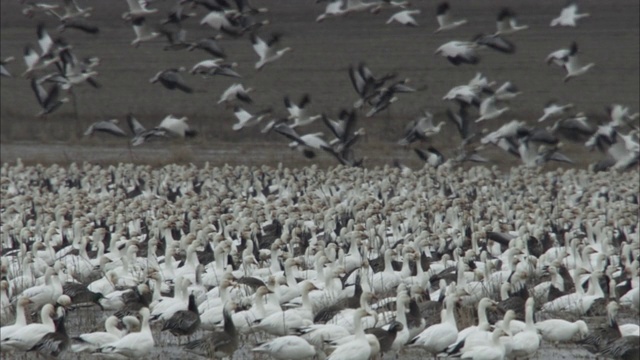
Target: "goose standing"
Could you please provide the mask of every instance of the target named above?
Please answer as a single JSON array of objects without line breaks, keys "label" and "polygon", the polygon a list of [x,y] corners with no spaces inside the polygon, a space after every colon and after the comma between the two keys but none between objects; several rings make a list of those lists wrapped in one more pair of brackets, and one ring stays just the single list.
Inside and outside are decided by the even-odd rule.
[{"label": "goose standing", "polygon": [[467,23],[467,19],[457,20],[453,20],[451,14],[450,6],[448,2],[441,2],[437,7],[436,12],[437,16],[436,16],[439,26],[435,33],[442,31],[449,30],[456,28]]},{"label": "goose standing", "polygon": [[505,358],[506,351],[505,346],[501,343],[500,338],[504,332],[502,328],[496,327],[491,334],[490,342],[475,346],[468,350],[462,349],[461,359],[484,360],[501,360]]},{"label": "goose standing", "polygon": [[235,351],[239,345],[237,332],[231,316],[230,311],[234,311],[237,305],[232,302],[227,302],[223,307],[224,331],[215,331],[204,336],[203,338],[188,343],[183,347],[187,352],[191,352],[200,355],[204,357],[211,358],[231,356]]},{"label": "goose standing", "polygon": [[392,259],[396,252],[390,248],[384,251],[384,270],[373,274],[370,281],[371,287],[374,294],[387,294],[397,288],[397,287],[402,281],[400,275],[393,270]]},{"label": "goose standing", "polygon": [[105,332],[101,332],[85,333],[73,338],[75,343],[71,347],[71,352],[92,352],[104,345],[115,342],[124,336],[124,331],[117,328],[119,320],[116,316],[112,315],[105,320]]},{"label": "goose standing", "polygon": [[534,318],[534,301],[533,297],[529,297],[525,304],[525,327],[523,331],[515,334],[511,340],[511,349],[510,356],[513,356],[517,358],[531,358],[539,349],[541,341],[541,337],[538,333],[535,326],[533,316]]},{"label": "goose standing", "polygon": [[30,349],[45,335],[56,330],[53,318],[56,314],[55,307],[51,304],[47,304],[42,307],[41,314],[41,323],[34,323],[23,326],[16,331],[6,336],[4,334],[0,344],[3,352],[12,350],[25,351]]},{"label": "goose standing", "polygon": [[353,341],[348,342],[337,347],[335,349],[327,359],[328,360],[368,360],[373,353],[362,326],[362,317],[367,315],[370,313],[362,308],[360,308],[353,312],[353,322],[355,326],[354,333],[354,337]]},{"label": "goose standing", "polygon": [[64,324],[66,316],[63,315],[54,321],[55,327],[55,331],[46,334],[35,344],[27,351],[36,351],[48,358],[55,358],[69,347],[70,343],[70,340],[65,328]]},{"label": "goose standing", "polygon": [[298,336],[288,335],[287,336],[279,337],[259,345],[251,350],[253,352],[260,353],[264,353],[269,355],[276,359],[289,360],[305,359],[313,357],[316,353],[316,349],[304,339]]},{"label": "goose standing", "polygon": [[452,354],[458,351],[464,344],[464,340],[471,334],[480,331],[489,331],[490,324],[487,317],[487,308],[491,306],[495,307],[498,303],[486,297],[481,299],[478,303],[477,314],[478,312],[478,325],[470,326],[462,330],[458,333],[456,341],[447,347],[446,352],[448,354]]},{"label": "goose standing", "polygon": [[144,307],[139,312],[142,318],[141,328],[139,332],[129,333],[116,341],[102,346],[95,351],[99,353],[116,356],[120,356],[128,358],[141,358],[148,355],[149,351],[154,347],[155,343],[150,327],[149,322],[150,313],[148,308]]},{"label": "goose standing", "polygon": [[587,324],[582,320],[578,320],[574,322],[570,322],[562,319],[547,319],[547,320],[536,322],[535,327],[541,335],[542,339],[556,344],[560,342],[566,342],[570,341],[578,334],[582,340],[589,332]]},{"label": "goose standing", "polygon": [[442,318],[441,323],[433,325],[427,328],[409,342],[410,345],[421,347],[434,356],[443,351],[448,347],[455,342],[458,336],[458,332],[454,312],[454,308],[457,300],[455,296],[451,295],[448,295],[445,300],[446,305],[445,310],[445,314]]},{"label": "goose standing", "polygon": [[191,336],[199,327],[201,322],[196,303],[194,294],[190,294],[189,297],[187,310],[176,311],[169,319],[164,322],[163,327],[161,331],[169,330],[174,336],[184,336],[182,335]]},{"label": "goose standing", "polygon": [[251,40],[254,49],[260,58],[255,65],[255,70],[260,70],[267,64],[275,61],[282,57],[286,53],[293,49],[286,47],[279,50],[276,50],[274,46],[279,42],[280,36],[279,34],[272,34],[266,42],[253,33],[251,36]]},{"label": "goose standing", "polygon": [[[16,315],[14,324],[0,327],[0,339],[10,338],[15,333],[19,330],[27,325],[26,312],[27,307],[31,302],[28,297],[21,296],[18,300],[16,306]],[[8,351],[9,347],[5,348],[3,346],[0,350],[2,352]]]}]

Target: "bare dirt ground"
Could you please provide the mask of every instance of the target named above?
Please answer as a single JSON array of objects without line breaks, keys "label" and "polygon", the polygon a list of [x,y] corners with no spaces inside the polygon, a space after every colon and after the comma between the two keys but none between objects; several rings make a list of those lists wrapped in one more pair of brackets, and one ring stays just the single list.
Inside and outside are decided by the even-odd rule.
[{"label": "bare dirt ground", "polygon": [[[347,73],[348,66],[364,60],[376,74],[395,72],[423,91],[400,95],[400,100],[385,111],[371,118],[360,117],[359,125],[367,129],[368,137],[356,150],[367,158],[365,166],[388,164],[394,157],[413,166],[421,166],[415,154],[395,146],[406,123],[426,108],[436,115],[436,123],[446,118],[445,109],[456,105],[440,100],[451,87],[468,82],[478,71],[500,84],[508,80],[520,88],[523,94],[511,102],[511,111],[498,120],[487,121],[483,127],[491,131],[510,119],[525,120],[532,124],[542,113],[542,107],[550,99],[575,103],[577,111],[586,112],[594,125],[606,118],[604,107],[612,103],[628,104],[634,112],[639,108],[639,5],[637,1],[580,1],[580,9],[592,14],[575,28],[550,28],[548,22],[560,13],[561,4],[555,1],[485,2],[452,1],[451,5],[458,17],[469,19],[469,23],[452,31],[435,34],[435,3],[419,1],[412,4],[423,12],[416,17],[421,26],[414,28],[384,24],[393,10],[385,10],[378,14],[360,13],[316,23],[315,18],[324,11],[324,5],[310,1],[256,1],[256,5],[268,7],[270,11],[257,17],[271,22],[259,31],[264,37],[274,31],[282,34],[281,46],[291,46],[293,51],[258,72],[253,69],[257,57],[248,38],[220,40],[230,61],[236,61],[243,85],[255,88],[253,105],[247,107],[250,111],[271,107],[276,117],[287,114],[282,101],[284,94],[296,99],[304,93],[312,94],[311,112],[336,116],[339,109],[351,107],[356,98]],[[321,154],[315,161],[308,161],[286,148],[286,140],[277,134],[262,135],[257,127],[235,132],[231,129],[234,119],[232,110],[216,103],[223,90],[238,79],[219,77],[206,79],[185,73],[186,82],[195,89],[193,94],[171,91],[147,81],[157,72],[166,68],[184,66],[188,68],[211,56],[201,51],[163,51],[164,41],[159,39],[135,48],[129,44],[134,37],[133,30],[120,16],[127,10],[126,1],[87,1],[80,2],[95,9],[88,21],[100,27],[100,34],[91,35],[72,30],[62,33],[78,57],[98,56],[101,60],[98,79],[103,86],[100,90],[83,85],[76,90],[77,110],[71,101],[45,119],[35,118],[39,108],[28,81],[19,76],[25,68],[20,55],[26,43],[37,46],[35,25],[42,20],[52,35],[57,37],[57,19],[41,14],[32,19],[22,16],[19,1],[2,2],[0,45],[2,57],[15,56],[17,60],[7,66],[16,78],[2,78],[0,120],[3,163],[21,156],[28,161],[123,161],[164,162],[168,159],[199,162],[259,164],[265,158],[301,165],[336,163],[329,154]],[[124,139],[113,139],[101,134],[89,140],[80,136],[88,125],[97,120],[120,118],[122,126],[126,112],[131,112],[147,127],[155,126],[165,115],[189,116],[190,125],[201,133],[184,152],[181,145],[143,145],[155,150],[134,149],[131,159]],[[494,32],[496,12],[504,5],[514,7],[520,23],[529,25],[530,29],[507,36],[518,48],[512,56],[484,49],[480,65],[455,67],[441,57],[433,55],[435,49],[449,40],[468,40],[477,34]],[[545,64],[544,59],[552,51],[568,46],[574,40],[578,42],[583,61],[597,63],[593,71],[563,84],[564,70]],[[565,150],[581,167],[602,158],[602,154],[586,152],[583,146],[567,143]],[[459,139],[452,125],[448,123],[433,144],[447,156]],[[184,23],[189,41],[216,34],[214,30],[198,24],[205,12],[199,9],[199,16]],[[159,23],[174,2],[168,0],[153,2],[160,11],[149,19],[150,24]],[[485,155],[500,164],[513,165],[519,161],[491,148]],[[323,131],[330,137],[323,124],[318,122],[300,131]]]}]

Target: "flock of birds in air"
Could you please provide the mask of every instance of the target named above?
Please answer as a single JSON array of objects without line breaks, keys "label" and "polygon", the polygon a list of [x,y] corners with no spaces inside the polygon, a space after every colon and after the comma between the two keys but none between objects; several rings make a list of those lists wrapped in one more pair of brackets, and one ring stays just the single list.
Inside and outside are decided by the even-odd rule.
[{"label": "flock of birds in air", "polygon": [[[341,111],[337,119],[308,113],[309,95],[284,100],[289,116],[267,122],[270,112],[248,113],[238,102],[251,103],[250,90],[237,83],[224,92],[219,103],[234,103],[235,131],[264,122],[263,132],[275,131],[291,140],[290,146],[313,158],[316,151],[328,151],[345,166],[327,172],[312,166],[300,169],[230,166],[219,168],[171,165],[155,169],[146,165],[122,164],[105,167],[90,164],[48,167],[2,164],[0,347],[3,357],[35,352],[47,358],[71,356],[118,359],[173,355],[153,352],[164,345],[206,358],[268,356],[278,359],[365,360],[409,355],[485,360],[533,358],[544,345],[578,344],[597,356],[616,359],[637,359],[640,355],[640,325],[623,322],[619,312],[637,318],[640,307],[640,239],[638,231],[639,172],[610,173],[571,169],[541,174],[535,166],[550,160],[572,162],[559,151],[557,134],[609,153],[609,159],[597,166],[623,170],[638,164],[637,115],[621,104],[609,107],[610,122],[595,127],[570,104],[548,103],[537,122],[554,121],[550,128],[537,128],[515,119],[493,132],[479,133],[475,124],[499,118],[519,91],[509,82],[497,87],[480,73],[443,97],[460,105],[447,113],[463,139],[454,158],[447,160],[434,148],[414,150],[430,165],[414,172],[390,166],[363,171],[352,146],[365,132],[356,126],[358,115],[372,117],[397,101],[401,93],[417,91],[395,75],[377,76],[363,63],[351,67],[348,73],[358,96],[352,109]],[[278,45],[279,35],[259,36],[263,22],[254,18],[267,11],[240,0],[179,0],[159,28],[150,27],[145,19],[159,11],[146,1],[127,0],[130,10],[121,16],[134,26],[134,47],[166,34],[170,49],[204,50],[217,58],[196,64],[190,73],[241,78],[214,37],[188,43],[183,25],[197,8],[208,11],[200,22],[234,38],[249,35],[258,56],[255,68],[261,70],[288,53]],[[41,24],[36,30],[41,51],[25,46],[26,71],[44,116],[56,110],[81,83],[98,86],[97,59],[78,60],[63,39],[52,39]],[[477,64],[481,48],[512,54],[516,47],[504,36],[526,29],[506,7],[499,12],[497,32],[467,41],[449,41],[435,51],[454,65]],[[415,27],[418,13],[402,1],[330,0],[317,22],[358,12],[397,11],[387,21]],[[65,0],[62,4],[30,3],[23,9],[26,16],[50,15],[60,18],[60,28],[98,33],[89,21],[92,8],[78,6],[75,0]],[[196,136],[185,119],[168,115],[158,126],[148,129],[129,114],[133,146],[155,138]],[[438,166],[446,162],[487,161],[478,152],[490,143],[518,156],[528,166],[511,169],[508,178],[497,169]],[[433,115],[426,110],[406,127],[400,146],[428,141],[445,123],[434,124]],[[566,69],[565,81],[588,72],[593,65],[579,63],[577,43],[548,55],[547,62]],[[172,90],[192,92],[179,69],[166,69],[149,80]],[[446,1],[437,6],[438,33],[465,25],[466,19],[456,19]],[[587,15],[570,3],[550,26],[574,26]],[[336,139],[327,143],[319,133],[300,134],[300,129],[321,118]],[[101,132],[127,137],[114,120],[92,123],[85,135]],[[78,329],[69,330],[68,319],[74,319]],[[57,72],[40,74],[54,64]],[[104,314],[104,330],[96,327]],[[2,75],[11,76],[3,65]]]},{"label": "flock of birds in air", "polygon": [[[520,94],[518,88],[508,81],[499,86],[479,73],[469,83],[453,87],[442,99],[459,105],[458,111],[448,110],[447,116],[460,132],[461,141],[448,160],[435,146],[413,149],[418,156],[433,167],[447,162],[457,164],[465,161],[489,162],[478,153],[491,144],[517,157],[527,166],[537,166],[549,161],[574,162],[561,152],[561,139],[584,144],[591,150],[596,147],[608,156],[594,166],[598,169],[626,169],[638,164],[639,155],[637,113],[632,114],[628,107],[616,103],[607,108],[610,122],[598,125],[591,124],[583,112],[577,111],[571,103],[548,102],[538,122],[554,123],[542,128],[515,119],[488,135],[479,129],[477,123],[497,119],[510,110],[509,101]],[[399,80],[396,73],[377,76],[363,62],[350,67],[348,74],[358,97],[353,108],[340,111],[336,120],[325,114],[312,114],[309,109],[310,95],[306,94],[296,103],[285,95],[284,102],[288,114],[284,117],[272,116],[272,108],[252,113],[242,106],[252,103],[251,88],[245,88],[240,81],[232,85],[222,93],[218,103],[229,104],[237,121],[232,128],[237,131],[263,123],[262,133],[274,131],[291,140],[289,146],[299,150],[308,158],[314,157],[317,151],[328,151],[343,165],[361,166],[365,158],[356,156],[353,146],[366,134],[364,128],[358,128],[357,116],[360,112],[366,117],[373,117],[399,100],[400,94],[421,90],[408,86],[408,79]],[[205,52],[214,57],[195,64],[188,72],[208,77],[224,76],[242,79],[235,69],[238,63],[226,61],[226,54],[218,42],[220,37],[241,38],[249,36],[257,57],[255,69],[260,70],[284,56],[291,48],[279,46],[281,35],[276,33],[266,36],[258,33],[269,20],[257,20],[267,9],[254,7],[243,1],[237,1],[235,8],[225,0],[179,0],[158,26],[150,26],[146,18],[159,12],[146,1],[127,0],[129,11],[121,15],[124,20],[131,23],[135,36],[131,44],[136,47],[164,36],[168,41],[163,50],[196,50]],[[42,109],[37,116],[46,116],[70,100],[61,90],[73,93],[74,88],[85,83],[99,88],[97,67],[101,61],[95,57],[79,59],[72,53],[72,46],[61,37],[53,39],[41,22],[37,28],[39,52],[30,45],[25,45],[24,58],[27,69],[22,73],[31,79],[31,86]],[[489,35],[478,35],[471,41],[449,41],[434,51],[456,66],[480,63],[479,53],[485,49],[512,55],[517,47],[506,36],[512,33],[527,30],[529,26],[519,24],[514,12],[506,7],[498,12],[496,33]],[[358,12],[378,13],[386,8],[399,10],[388,18],[387,24],[395,22],[409,26],[419,26],[415,18],[421,11],[410,9],[407,1],[385,1],[329,0],[324,12],[316,18],[318,22],[331,18],[339,18]],[[31,3],[22,11],[29,17],[46,14],[60,19],[59,30],[72,29],[92,34],[99,34],[99,29],[90,23],[91,7],[80,8],[75,1],[65,1],[63,5],[44,3]],[[130,113],[126,118],[133,137],[130,144],[137,146],[152,138],[179,137],[193,137],[198,133],[188,125],[187,118],[168,115],[155,127],[147,129]],[[578,44],[574,41],[566,48],[555,51],[547,56],[546,63],[566,69],[565,82],[589,72],[594,63],[582,63],[578,53]],[[442,129],[442,124],[434,125],[433,115],[425,109],[422,115],[405,126],[405,136],[397,142],[405,147],[414,142],[426,143]],[[188,69],[182,67],[160,70],[149,82],[158,83],[170,90],[192,93],[192,89],[181,73]],[[213,28],[219,34],[189,42],[183,22],[192,22],[198,8],[206,11],[199,24]],[[446,1],[437,6],[437,34],[465,25],[467,19],[457,19]],[[550,26],[576,26],[589,13],[581,13],[575,3],[570,3],[551,21]],[[103,132],[126,138],[127,132],[118,126],[118,119],[95,122],[86,130],[85,135]],[[331,141],[324,138],[324,132],[302,133],[302,128],[321,119],[334,137]],[[4,65],[13,57],[3,60],[2,75],[11,76]],[[53,65],[57,66],[57,71],[39,75]]]}]

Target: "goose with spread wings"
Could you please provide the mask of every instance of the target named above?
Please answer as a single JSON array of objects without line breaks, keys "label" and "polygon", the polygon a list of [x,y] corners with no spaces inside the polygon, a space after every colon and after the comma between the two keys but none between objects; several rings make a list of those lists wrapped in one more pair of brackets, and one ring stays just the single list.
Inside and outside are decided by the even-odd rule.
[{"label": "goose with spread wings", "polygon": [[436,33],[447,30],[455,29],[456,28],[467,23],[466,19],[455,20],[452,18],[450,6],[448,2],[442,2],[437,6],[436,13],[436,18],[439,25],[438,29],[434,32]]},{"label": "goose with spread wings", "polygon": [[319,132],[302,135],[299,135],[295,130],[285,123],[279,123],[273,127],[273,130],[293,141],[289,143],[289,147],[301,151],[306,158],[314,158],[316,155],[314,150],[326,150],[331,148],[326,141],[322,139],[323,133]]},{"label": "goose with spread wings", "polygon": [[186,93],[192,93],[193,89],[187,85],[183,78],[180,74],[180,72],[185,70],[184,66],[179,68],[173,68],[167,69],[160,71],[153,77],[149,81],[150,83],[154,83],[158,82],[166,88],[170,90],[178,89]]},{"label": "goose with spread wings", "polygon": [[259,58],[255,65],[255,70],[261,70],[264,66],[277,60],[281,58],[285,53],[289,52],[293,48],[287,47],[277,50],[275,46],[280,40],[281,35],[277,34],[272,34],[266,41],[262,39],[255,34],[251,34],[251,40],[253,47],[254,51],[258,54]]}]

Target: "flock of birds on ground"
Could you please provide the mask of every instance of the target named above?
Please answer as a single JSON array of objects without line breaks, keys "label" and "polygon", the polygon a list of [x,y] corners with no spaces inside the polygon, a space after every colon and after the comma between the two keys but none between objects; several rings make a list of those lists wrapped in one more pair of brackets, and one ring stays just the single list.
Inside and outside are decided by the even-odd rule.
[{"label": "flock of birds on ground", "polygon": [[[366,133],[355,125],[360,110],[370,118],[394,103],[403,92],[418,91],[393,74],[376,77],[363,62],[348,70],[358,97],[353,109],[342,111],[337,120],[308,113],[309,94],[296,102],[285,96],[289,117],[268,122],[265,129],[285,135],[307,157],[326,149],[341,162],[325,171],[314,165],[302,168],[270,167],[169,165],[159,168],[135,164],[48,166],[3,163],[1,170],[0,350],[5,357],[34,352],[46,358],[71,357],[139,358],[194,354],[203,358],[267,356],[277,359],[371,359],[410,356],[473,359],[526,359],[576,343],[595,355],[613,359],[640,358],[640,327],[637,322],[640,305],[639,171],[615,173],[576,169],[542,172],[537,165],[550,160],[571,161],[558,150],[558,133],[609,153],[610,158],[597,168],[626,169],[638,163],[637,116],[623,105],[611,105],[609,123],[594,127],[569,104],[550,103],[538,121],[556,120],[549,129],[535,128],[517,119],[482,135],[475,124],[499,117],[519,91],[508,82],[497,89],[482,73],[444,96],[460,105],[447,113],[460,132],[462,144],[450,162],[485,161],[473,144],[494,144],[520,157],[525,165],[504,173],[496,168],[439,166],[447,161],[435,148],[415,151],[431,165],[415,171],[398,165],[364,169],[351,144]],[[222,0],[181,0],[164,22],[180,29],[169,36],[171,50],[200,48],[218,57],[224,54],[213,38],[190,43],[181,25],[193,7],[209,10],[201,22],[230,37],[250,36],[259,58],[255,68],[262,69],[288,52],[277,48],[278,36],[260,37],[257,30],[266,23],[253,18],[266,12],[239,0],[234,8]],[[86,82],[96,87],[98,59],[77,60],[64,40],[52,40],[43,26],[37,26],[42,54],[27,46],[25,53],[31,84],[46,116],[66,101],[62,94]],[[503,35],[526,29],[508,8],[500,11],[497,34],[443,45],[437,51],[455,65],[479,62],[476,51],[483,47],[510,53],[516,48]],[[79,8],[74,0],[60,4],[30,3],[24,15],[48,14],[60,18],[61,28],[98,32],[89,22],[90,8]],[[182,117],[167,116],[158,127],[147,129],[129,114],[133,145],[168,136],[188,137],[196,134]],[[403,1],[330,1],[318,21],[335,20],[349,14],[407,7]],[[130,11],[121,16],[135,27],[134,46],[160,36],[162,28],[153,29],[144,21],[157,11],[144,2],[128,0]],[[428,139],[442,129],[426,109],[397,143],[403,146]],[[592,67],[578,64],[576,44],[548,55],[548,63],[564,66],[569,80]],[[232,63],[216,60],[193,67],[192,73],[239,77]],[[177,69],[160,72],[149,81],[189,93],[190,88]],[[300,127],[321,118],[337,139],[326,143],[318,133],[299,135]],[[236,105],[237,131],[265,120],[270,111],[251,114]],[[466,23],[452,17],[448,4],[438,5],[439,33]],[[249,102],[249,90],[238,83],[222,95],[221,102]],[[582,15],[572,3],[550,25],[573,26]],[[93,124],[86,133],[105,132],[127,136],[115,121]],[[388,20],[416,26],[415,10],[403,9]],[[34,76],[52,63],[60,70],[49,75]],[[468,115],[477,106],[477,118]]]},{"label": "flock of birds on ground", "polygon": [[[564,140],[583,144],[592,151],[596,147],[607,156],[593,165],[598,171],[610,168],[622,170],[637,166],[640,156],[638,113],[634,113],[626,106],[614,104],[606,108],[610,121],[597,125],[589,122],[584,112],[578,111],[572,104],[552,100],[547,103],[538,122],[554,122],[545,127],[514,119],[492,133],[477,124],[499,119],[510,111],[509,102],[522,92],[509,81],[499,86],[479,72],[469,83],[453,87],[442,99],[460,106],[457,110],[447,110],[447,117],[459,130],[461,141],[451,149],[451,156],[446,156],[431,144],[431,139],[441,131],[443,123],[434,126],[434,116],[426,109],[417,118],[406,125],[404,137],[397,142],[406,148],[415,142],[429,145],[426,149],[415,147],[414,152],[428,164],[436,167],[445,163],[486,162],[490,161],[479,153],[488,146],[494,145],[514,156],[527,166],[539,166],[549,161],[574,162],[561,152]],[[237,131],[263,123],[262,133],[275,131],[290,140],[289,147],[299,150],[308,158],[314,158],[317,151],[326,151],[344,165],[361,166],[366,158],[355,154],[354,145],[367,133],[357,120],[358,116],[373,117],[399,100],[401,94],[425,90],[426,86],[416,88],[409,85],[409,79],[399,79],[397,72],[378,76],[364,62],[350,66],[348,74],[358,97],[351,109],[342,109],[335,120],[325,113],[313,114],[310,109],[311,97],[305,93],[297,103],[285,94],[286,116],[276,115],[273,106],[253,112],[245,107],[253,102],[252,88],[236,82],[222,93],[218,102],[232,109],[237,122],[232,127]],[[193,65],[188,73],[205,77],[224,76],[241,79],[236,62],[226,61],[227,55],[217,40],[223,37],[244,41],[247,35],[257,55],[255,70],[259,71],[286,55],[292,48],[280,46],[281,34],[273,33],[267,36],[260,33],[270,20],[259,20],[269,9],[251,6],[247,1],[237,0],[233,6],[226,0],[179,0],[157,26],[150,25],[147,19],[159,13],[150,1],[127,0],[130,10],[121,15],[123,20],[131,23],[135,36],[131,43],[134,47],[165,37],[168,41],[162,49],[174,51],[201,51],[213,57]],[[82,84],[99,87],[97,69],[101,60],[93,56],[80,60],[74,55],[72,45],[61,37],[52,38],[41,21],[36,30],[40,53],[29,44],[25,46],[24,58],[27,68],[22,75],[28,76],[41,109],[37,116],[48,115],[70,100],[62,90],[67,90],[75,103],[74,89]],[[487,49],[509,54],[516,52],[516,45],[505,36],[530,28],[518,23],[515,12],[508,7],[498,12],[496,33],[476,35],[472,41],[449,41],[434,51],[455,65],[480,63],[479,53]],[[407,1],[383,0],[366,2],[359,0],[331,0],[316,21],[346,21],[356,13],[378,13],[390,9],[396,12],[388,18],[387,25],[396,22],[409,26],[419,26],[415,18],[421,11],[411,9]],[[79,7],[75,0],[65,0],[62,4],[28,3],[23,12],[27,17],[54,16],[60,20],[59,31],[70,29],[98,35],[99,29],[90,23],[91,7]],[[157,126],[147,129],[131,113],[126,116],[132,136],[131,145],[136,146],[152,139],[172,137],[189,138],[197,135],[185,118],[168,114]],[[577,41],[565,48],[554,51],[546,57],[546,63],[566,69],[565,82],[588,72],[595,64],[579,60]],[[170,90],[194,93],[183,74],[187,67],[163,69],[149,80]],[[437,34],[465,25],[467,19],[457,19],[447,1],[437,5]],[[581,13],[575,3],[570,3],[551,21],[550,26],[577,26],[589,13]],[[218,32],[198,40],[187,40],[187,25],[198,9],[206,11],[199,24]],[[84,133],[88,136],[100,132],[126,138],[127,132],[118,126],[118,119],[95,122]],[[323,120],[334,139],[325,139],[323,132],[303,133],[301,129],[318,120]],[[10,76],[6,58],[2,63],[2,75]],[[41,75],[54,64],[58,71]]]},{"label": "flock of birds on ground", "polygon": [[[562,349],[562,343],[578,344],[598,356],[615,359],[637,359],[640,351],[638,312],[640,308],[638,208],[640,176],[638,172],[610,173],[575,169],[541,172],[538,168],[518,167],[507,173],[485,167],[462,168],[426,167],[416,172],[389,166],[367,169],[339,165],[331,169],[271,167],[170,165],[155,169],[148,165],[121,164],[104,167],[88,163],[65,166],[26,166],[19,161],[1,166],[2,209],[1,305],[0,351],[9,357],[34,351],[48,358],[79,356],[134,359],[192,353],[205,358],[250,357],[251,352],[279,359],[369,359],[410,356],[473,359],[525,359],[535,357],[542,347]],[[40,322],[27,320],[40,314]]]}]

